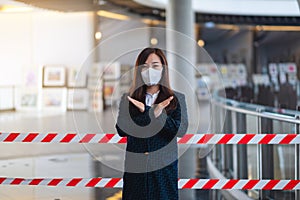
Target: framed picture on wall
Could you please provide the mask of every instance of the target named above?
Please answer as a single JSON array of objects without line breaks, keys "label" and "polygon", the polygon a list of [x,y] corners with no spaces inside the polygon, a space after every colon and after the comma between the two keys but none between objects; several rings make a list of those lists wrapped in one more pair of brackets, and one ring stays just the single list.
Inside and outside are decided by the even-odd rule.
[{"label": "framed picture on wall", "polygon": [[103,93],[105,101],[105,105],[112,105],[118,100],[120,96],[119,91],[120,91],[119,82],[117,81],[107,81],[105,82],[104,83],[104,93]]},{"label": "framed picture on wall", "polygon": [[44,66],[43,71],[43,86],[46,87],[64,87],[66,83],[66,68],[63,66]]},{"label": "framed picture on wall", "polygon": [[121,70],[120,63],[116,62],[112,63],[102,62],[104,63],[100,63],[100,64],[102,67],[104,71],[104,76],[103,76],[105,80],[114,80],[119,78],[121,74]]},{"label": "framed picture on wall", "polygon": [[34,87],[36,88],[41,86],[41,81],[40,79],[41,75],[41,71],[39,67],[37,66],[24,66],[22,72],[23,70],[22,77],[23,75],[23,80],[22,84],[26,87]]},{"label": "framed picture on wall", "polygon": [[86,110],[88,109],[89,99],[89,91],[86,89],[69,89],[68,92],[68,103],[67,108],[70,110]]},{"label": "framed picture on wall", "polygon": [[102,112],[103,110],[103,95],[102,91],[93,90],[89,90],[89,111],[92,112]]},{"label": "framed picture on wall", "polygon": [[95,62],[97,63],[93,63],[89,68],[88,75],[91,77],[97,77],[101,78],[103,77],[103,73],[104,65],[101,61],[101,63],[99,62]]},{"label": "framed picture on wall", "polygon": [[15,90],[14,86],[0,86],[0,110],[13,110],[15,106],[14,103],[14,96]]},{"label": "framed picture on wall", "polygon": [[42,108],[43,110],[56,111],[66,111],[66,106],[67,92],[66,88],[44,88],[42,92]]},{"label": "framed picture on wall", "polygon": [[16,89],[16,94],[15,99],[16,105],[16,109],[19,110],[29,111],[36,110],[40,109],[40,100],[41,96],[38,89],[37,88],[23,87],[19,87],[17,88]]},{"label": "framed picture on wall", "polygon": [[68,84],[67,83],[68,87],[72,88],[79,87],[86,87],[87,81],[87,74],[84,72],[80,72],[80,70],[78,69],[72,68],[68,70],[68,82],[67,80]]}]

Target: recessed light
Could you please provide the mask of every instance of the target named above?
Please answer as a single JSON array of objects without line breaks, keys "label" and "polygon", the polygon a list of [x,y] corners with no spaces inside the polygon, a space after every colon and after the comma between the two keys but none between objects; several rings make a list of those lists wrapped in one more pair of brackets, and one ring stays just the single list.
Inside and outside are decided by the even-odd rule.
[{"label": "recessed light", "polygon": [[158,42],[157,38],[151,38],[150,42],[152,46],[153,45],[157,45],[158,43]]}]

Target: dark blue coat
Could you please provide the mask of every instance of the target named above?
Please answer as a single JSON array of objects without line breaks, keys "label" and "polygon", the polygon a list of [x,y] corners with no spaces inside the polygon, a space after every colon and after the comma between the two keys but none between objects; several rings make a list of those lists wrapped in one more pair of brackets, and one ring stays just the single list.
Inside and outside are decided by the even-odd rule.
[{"label": "dark blue coat", "polygon": [[120,102],[119,111],[116,127],[118,134],[123,137],[127,136],[127,142],[125,162],[125,171],[123,177],[123,200],[178,200],[178,156],[177,137],[181,137],[185,134],[188,127],[188,120],[185,95],[175,91],[173,96],[178,99],[177,107],[168,114],[164,110],[160,116],[155,118],[154,113],[155,105],[152,107],[145,105],[145,111],[133,116],[129,111],[129,102],[127,98],[128,93],[123,94]]}]

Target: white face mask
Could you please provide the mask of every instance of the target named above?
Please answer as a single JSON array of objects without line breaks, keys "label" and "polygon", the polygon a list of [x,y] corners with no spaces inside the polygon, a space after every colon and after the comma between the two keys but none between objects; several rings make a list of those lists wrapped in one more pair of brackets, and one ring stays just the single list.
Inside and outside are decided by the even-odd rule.
[{"label": "white face mask", "polygon": [[154,69],[150,67],[150,68],[147,69],[141,72],[142,78],[145,83],[145,84],[149,86],[158,84],[159,80],[160,81],[162,73],[162,69]]}]

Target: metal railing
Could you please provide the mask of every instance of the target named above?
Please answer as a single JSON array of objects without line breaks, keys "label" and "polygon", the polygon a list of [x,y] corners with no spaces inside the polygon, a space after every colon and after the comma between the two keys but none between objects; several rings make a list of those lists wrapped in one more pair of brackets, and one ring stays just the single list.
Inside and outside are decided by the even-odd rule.
[{"label": "metal railing", "polygon": [[[295,179],[299,180],[299,145],[266,145],[258,144],[256,145],[221,145],[214,148],[210,156],[211,162],[225,178],[243,179]],[[246,103],[224,98],[215,93],[211,102],[211,110],[212,118],[218,122],[213,122],[212,128],[214,133],[254,133],[258,134],[265,133],[274,133],[278,134],[285,133],[294,133],[299,134],[300,118],[300,112],[286,109],[280,109],[254,104]],[[298,191],[282,192],[284,191],[273,191],[252,190],[248,191],[241,191],[249,197],[253,199],[300,199]],[[223,197],[229,196],[223,194]],[[223,193],[225,191],[217,191]],[[215,177],[215,174],[210,175]]]}]

